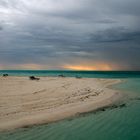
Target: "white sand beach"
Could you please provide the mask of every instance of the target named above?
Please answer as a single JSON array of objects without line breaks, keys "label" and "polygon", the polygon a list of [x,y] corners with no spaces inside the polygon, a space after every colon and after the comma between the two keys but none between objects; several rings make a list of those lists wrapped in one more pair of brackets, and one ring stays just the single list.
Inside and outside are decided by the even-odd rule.
[{"label": "white sand beach", "polygon": [[38,81],[31,80],[27,77],[12,77],[0,77],[0,131],[11,130],[17,128],[23,127],[27,127],[33,125],[48,123],[53,122],[70,117],[77,115],[77,114],[92,111],[97,109],[111,104],[120,98],[121,96],[118,91],[113,90],[108,88],[109,84],[110,85],[116,84],[122,80],[116,79],[104,79],[84,78],[80,79],[76,78],[49,77],[43,77]]}]

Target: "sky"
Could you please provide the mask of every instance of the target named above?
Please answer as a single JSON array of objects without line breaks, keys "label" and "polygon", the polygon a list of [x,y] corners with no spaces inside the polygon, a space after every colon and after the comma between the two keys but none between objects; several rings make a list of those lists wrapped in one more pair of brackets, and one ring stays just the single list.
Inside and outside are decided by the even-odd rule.
[{"label": "sky", "polygon": [[84,70],[140,70],[140,0],[0,0],[0,69],[53,69]]}]

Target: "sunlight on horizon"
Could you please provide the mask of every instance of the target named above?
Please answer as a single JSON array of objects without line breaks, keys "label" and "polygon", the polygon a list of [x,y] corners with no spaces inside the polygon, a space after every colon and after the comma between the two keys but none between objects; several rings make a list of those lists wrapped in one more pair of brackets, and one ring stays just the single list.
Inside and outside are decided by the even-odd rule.
[{"label": "sunlight on horizon", "polygon": [[65,69],[74,70],[114,70],[107,64],[97,64],[93,66],[85,65],[65,65],[64,67]]}]

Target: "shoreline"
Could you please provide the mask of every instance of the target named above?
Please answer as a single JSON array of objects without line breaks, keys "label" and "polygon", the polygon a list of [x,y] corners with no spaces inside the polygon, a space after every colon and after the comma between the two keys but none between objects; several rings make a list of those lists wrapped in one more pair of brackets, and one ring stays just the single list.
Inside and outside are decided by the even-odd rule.
[{"label": "shoreline", "polygon": [[0,101],[3,103],[0,103],[0,131],[4,131],[11,130],[18,128],[24,128],[36,125],[45,124],[50,123],[69,118],[73,117],[79,114],[91,112],[104,107],[112,105],[113,103],[117,101],[121,98],[121,94],[116,90],[109,88],[110,85],[113,85],[121,82],[121,79],[110,79],[88,78],[84,78],[78,79],[71,77],[67,77],[63,78],[59,77],[39,77],[42,78],[38,81],[33,81],[26,77],[16,77],[10,76],[8,77],[0,77],[0,97],[1,95]]}]

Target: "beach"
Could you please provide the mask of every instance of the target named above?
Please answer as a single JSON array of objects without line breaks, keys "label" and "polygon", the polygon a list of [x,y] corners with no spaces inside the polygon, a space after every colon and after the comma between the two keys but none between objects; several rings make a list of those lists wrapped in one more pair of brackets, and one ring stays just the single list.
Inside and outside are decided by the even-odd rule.
[{"label": "beach", "polygon": [[40,77],[40,80],[30,80],[29,77],[21,77],[9,76],[7,77],[0,77],[0,131],[11,130],[16,128],[27,127],[34,125],[51,123],[57,121],[78,115],[78,114],[93,111],[99,108],[111,105],[115,102],[120,98],[121,98],[121,94],[116,90],[111,89],[108,87],[122,81],[119,79],[105,79],[87,78],[53,77]]}]

